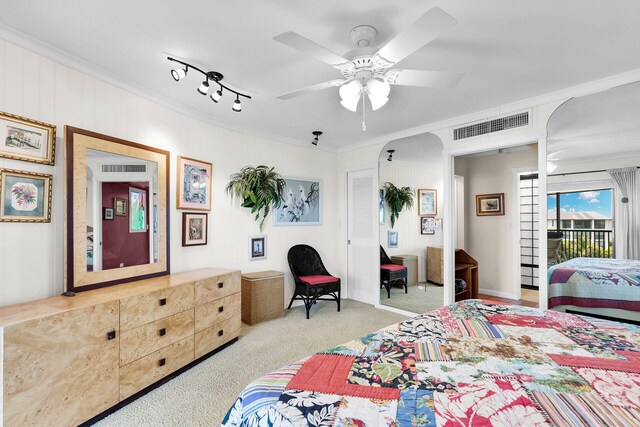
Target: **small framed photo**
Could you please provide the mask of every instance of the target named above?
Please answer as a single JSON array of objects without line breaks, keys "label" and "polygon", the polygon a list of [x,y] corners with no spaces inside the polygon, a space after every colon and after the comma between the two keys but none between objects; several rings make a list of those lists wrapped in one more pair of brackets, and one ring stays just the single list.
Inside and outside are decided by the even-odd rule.
[{"label": "small framed photo", "polygon": [[183,215],[182,240],[182,246],[192,246],[205,245],[207,244],[208,226],[208,213],[185,213]]},{"label": "small framed photo", "polygon": [[5,169],[0,169],[0,222],[51,222],[52,175]]},{"label": "small framed photo", "polygon": [[259,235],[255,236],[249,236],[249,261],[259,260],[267,259],[267,246],[266,248],[267,236],[265,235]]},{"label": "small framed photo", "polygon": [[56,127],[57,126],[14,115],[8,113],[0,112],[0,157],[50,165],[54,165],[56,134]]},{"label": "small framed photo", "polygon": [[435,233],[434,222],[429,220],[431,220],[434,218],[430,218],[424,217],[422,218],[421,219],[421,234],[424,235],[434,235]]},{"label": "small framed photo", "polygon": [[433,216],[437,215],[437,189],[418,189],[418,212],[419,216]]},{"label": "small framed photo", "polygon": [[476,195],[476,216],[487,216],[504,215],[504,193],[496,193],[492,194]]},{"label": "small framed photo", "polygon": [[148,229],[147,224],[147,213],[146,209],[147,199],[146,190],[132,187],[129,187],[129,232],[134,233],[147,232]]},{"label": "small framed photo", "polygon": [[127,216],[127,208],[128,204],[126,199],[122,198],[114,197],[114,215],[119,216]]},{"label": "small framed photo", "polygon": [[212,167],[211,163],[180,156],[178,156],[177,191],[177,198],[176,209],[202,210],[211,211],[211,205]]},{"label": "small framed photo", "polygon": [[385,222],[385,202],[384,198],[385,192],[384,194],[384,189],[379,189],[379,224],[384,226]]},{"label": "small framed photo", "polygon": [[398,246],[398,232],[396,231],[388,231],[388,247],[391,248],[397,248]]},{"label": "small framed photo", "polygon": [[112,208],[104,208],[104,220],[113,220],[114,218],[114,209]]}]

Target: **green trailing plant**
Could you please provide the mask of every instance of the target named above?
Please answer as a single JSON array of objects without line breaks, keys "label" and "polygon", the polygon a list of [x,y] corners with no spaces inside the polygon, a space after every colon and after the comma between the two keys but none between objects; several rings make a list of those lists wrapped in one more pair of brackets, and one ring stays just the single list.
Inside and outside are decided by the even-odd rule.
[{"label": "green trailing plant", "polygon": [[398,219],[400,212],[404,209],[408,210],[413,207],[414,201],[414,195],[415,193],[413,189],[409,187],[403,187],[399,188],[390,182],[386,182],[383,187],[385,191],[385,201],[389,208],[390,212],[390,220],[391,228],[393,228],[397,219]]},{"label": "green trailing plant", "polygon": [[275,209],[280,207],[283,199],[282,195],[285,187],[285,180],[274,169],[263,165],[256,166],[258,167],[248,166],[243,167],[239,172],[231,175],[230,180],[226,187],[226,192],[232,197],[236,196],[243,199],[242,207],[251,209],[251,213],[255,215],[255,219],[259,224],[260,232],[263,228],[264,222],[270,211],[272,204]]}]

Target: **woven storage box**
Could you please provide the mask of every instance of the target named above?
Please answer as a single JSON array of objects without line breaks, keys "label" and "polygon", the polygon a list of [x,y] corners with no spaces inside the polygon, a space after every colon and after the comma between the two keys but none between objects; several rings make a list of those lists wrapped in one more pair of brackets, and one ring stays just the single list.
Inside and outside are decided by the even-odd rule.
[{"label": "woven storage box", "polygon": [[242,321],[250,325],[284,316],[284,273],[277,271],[265,271],[261,272],[242,274],[241,279]]}]

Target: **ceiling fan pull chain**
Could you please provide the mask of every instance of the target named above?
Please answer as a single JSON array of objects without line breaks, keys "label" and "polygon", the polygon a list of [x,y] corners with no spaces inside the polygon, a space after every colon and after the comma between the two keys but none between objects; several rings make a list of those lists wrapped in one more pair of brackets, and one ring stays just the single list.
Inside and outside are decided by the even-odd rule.
[{"label": "ceiling fan pull chain", "polygon": [[364,94],[362,95],[363,111],[363,115],[362,130],[363,132],[366,131],[365,114],[366,110],[365,99]]}]

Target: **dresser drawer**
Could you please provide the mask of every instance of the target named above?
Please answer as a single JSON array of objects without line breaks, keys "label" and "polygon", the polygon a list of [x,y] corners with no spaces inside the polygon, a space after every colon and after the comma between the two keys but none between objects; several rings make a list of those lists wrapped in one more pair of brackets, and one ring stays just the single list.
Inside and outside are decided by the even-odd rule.
[{"label": "dresser drawer", "polygon": [[196,305],[195,310],[195,331],[198,332],[230,318],[240,312],[241,308],[241,293],[237,293],[232,295],[213,301],[204,304]]},{"label": "dresser drawer", "polygon": [[125,365],[175,342],[193,335],[194,315],[193,308],[184,312],[175,314],[166,318],[123,332],[120,337],[120,366]]},{"label": "dresser drawer", "polygon": [[196,333],[195,336],[195,357],[196,359],[208,353],[240,335],[241,323],[240,313],[238,311],[234,316],[220,323]]},{"label": "dresser drawer", "polygon": [[165,377],[194,360],[194,341],[192,336],[163,348],[159,350],[120,368],[120,400],[125,399],[146,387]]},{"label": "dresser drawer", "polygon": [[189,309],[193,307],[194,295],[194,289],[192,283],[163,289],[142,295],[123,299],[120,300],[120,326],[121,332],[152,322]]},{"label": "dresser drawer", "polygon": [[230,295],[240,292],[240,271],[236,271],[231,273],[215,276],[195,282],[195,298],[196,304],[203,304]]}]

